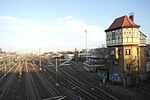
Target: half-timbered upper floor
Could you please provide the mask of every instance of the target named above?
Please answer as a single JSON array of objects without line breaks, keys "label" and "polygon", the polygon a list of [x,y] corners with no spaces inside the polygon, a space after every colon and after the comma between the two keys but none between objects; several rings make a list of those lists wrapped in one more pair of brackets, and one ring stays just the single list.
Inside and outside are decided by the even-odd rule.
[{"label": "half-timbered upper floor", "polygon": [[139,28],[140,26],[134,23],[133,19],[131,20],[128,16],[124,16],[116,19],[115,20],[107,30],[105,30],[106,34],[106,42],[107,46],[125,45],[131,45],[146,46],[146,37],[140,30],[139,32]]}]

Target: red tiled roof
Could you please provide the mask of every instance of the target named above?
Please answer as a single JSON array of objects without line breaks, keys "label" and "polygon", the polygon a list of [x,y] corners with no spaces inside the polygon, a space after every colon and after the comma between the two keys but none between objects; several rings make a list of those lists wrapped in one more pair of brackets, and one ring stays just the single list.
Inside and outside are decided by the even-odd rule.
[{"label": "red tiled roof", "polygon": [[114,30],[114,29],[126,27],[135,27],[139,28],[140,26],[136,24],[127,16],[124,16],[120,17],[114,20],[114,21],[110,26],[109,28],[104,31],[107,31]]}]

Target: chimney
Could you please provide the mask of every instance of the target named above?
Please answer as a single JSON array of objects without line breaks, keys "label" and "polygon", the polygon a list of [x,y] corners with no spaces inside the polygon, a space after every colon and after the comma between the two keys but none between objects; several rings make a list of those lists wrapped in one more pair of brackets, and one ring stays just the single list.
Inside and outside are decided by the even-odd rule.
[{"label": "chimney", "polygon": [[132,13],[134,12],[130,13],[129,17],[134,23],[134,13]]}]

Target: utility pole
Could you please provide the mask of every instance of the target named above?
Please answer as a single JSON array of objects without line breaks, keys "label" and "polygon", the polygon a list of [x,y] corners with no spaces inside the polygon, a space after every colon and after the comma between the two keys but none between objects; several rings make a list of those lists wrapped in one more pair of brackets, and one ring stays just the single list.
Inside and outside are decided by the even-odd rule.
[{"label": "utility pole", "polygon": [[39,55],[40,57],[39,62],[40,70],[42,70],[41,65],[41,48],[39,48]]},{"label": "utility pole", "polygon": [[78,63],[78,52],[76,48],[75,47],[74,57],[75,65],[79,64]]},{"label": "utility pole", "polygon": [[56,63],[55,61],[56,65],[56,82],[57,80],[57,74],[58,70],[57,61],[57,57],[56,59]]},{"label": "utility pole", "polygon": [[57,61],[55,62],[56,64],[55,68],[56,66],[56,81],[55,85],[58,86],[59,86],[59,83],[57,81],[57,77],[58,67],[57,63],[58,65],[57,60],[57,56],[55,60]]},{"label": "utility pole", "polygon": [[4,72],[4,76],[6,76],[7,70],[6,72],[7,63],[7,59],[5,62]]},{"label": "utility pole", "polygon": [[6,76],[7,71],[6,67],[7,69],[7,58],[5,53],[4,63],[5,61],[4,72],[4,76]]},{"label": "utility pole", "polygon": [[10,70],[10,62],[11,64],[10,59],[10,54],[8,55],[9,57],[9,67],[8,67]]}]

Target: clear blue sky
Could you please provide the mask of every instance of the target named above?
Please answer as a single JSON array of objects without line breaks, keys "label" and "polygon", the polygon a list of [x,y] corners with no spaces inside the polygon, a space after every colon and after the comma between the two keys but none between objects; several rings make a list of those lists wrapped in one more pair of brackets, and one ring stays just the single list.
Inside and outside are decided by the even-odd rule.
[{"label": "clear blue sky", "polygon": [[38,50],[38,48],[42,48],[43,51],[64,50],[72,50],[76,48],[80,49],[85,48],[85,43],[84,32],[87,28],[88,38],[88,48],[94,48],[99,47],[103,43],[105,43],[105,34],[104,30],[108,28],[115,18],[125,15],[129,15],[130,12],[134,12],[135,18],[135,23],[141,25],[140,30],[150,39],[150,32],[149,28],[150,24],[150,0],[0,0],[0,47],[6,50],[18,51],[21,52],[34,52]]}]

